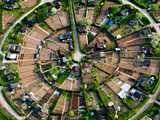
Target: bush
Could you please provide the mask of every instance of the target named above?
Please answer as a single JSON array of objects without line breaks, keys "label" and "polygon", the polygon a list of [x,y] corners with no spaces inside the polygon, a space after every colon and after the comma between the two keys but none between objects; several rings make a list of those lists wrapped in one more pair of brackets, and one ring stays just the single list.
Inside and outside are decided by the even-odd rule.
[{"label": "bush", "polygon": [[150,4],[149,0],[133,0],[133,2],[141,7],[145,8],[149,8],[148,7]]},{"label": "bush", "polygon": [[104,4],[105,0],[101,0],[100,2],[96,4],[94,14],[95,16],[99,16],[99,15]]},{"label": "bush", "polygon": [[93,41],[94,37],[94,35],[90,32],[87,33],[88,43],[89,43]]},{"label": "bush", "polygon": [[154,54],[156,57],[160,57],[160,47],[156,47],[154,50]]}]

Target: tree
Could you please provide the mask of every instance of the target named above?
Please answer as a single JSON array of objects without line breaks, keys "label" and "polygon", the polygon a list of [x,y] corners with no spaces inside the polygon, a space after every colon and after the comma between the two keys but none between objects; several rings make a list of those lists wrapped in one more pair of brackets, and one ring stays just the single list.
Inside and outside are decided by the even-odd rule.
[{"label": "tree", "polygon": [[51,10],[51,15],[54,16],[56,14],[57,10],[57,9],[53,7]]},{"label": "tree", "polygon": [[154,36],[151,42],[152,46],[154,49],[155,56],[160,56],[160,35],[159,34],[155,34],[152,36]]},{"label": "tree", "polygon": [[135,3],[144,8],[147,8],[148,7],[150,3],[149,4],[149,0],[134,0]]},{"label": "tree", "polygon": [[87,34],[88,42],[89,43],[93,41],[94,37],[94,36],[92,32],[88,32]]},{"label": "tree", "polygon": [[160,47],[158,47],[154,49],[155,55],[155,56],[160,57]]},{"label": "tree", "polygon": [[75,115],[74,111],[72,110],[71,109],[68,113],[69,118],[70,117],[74,117]]}]

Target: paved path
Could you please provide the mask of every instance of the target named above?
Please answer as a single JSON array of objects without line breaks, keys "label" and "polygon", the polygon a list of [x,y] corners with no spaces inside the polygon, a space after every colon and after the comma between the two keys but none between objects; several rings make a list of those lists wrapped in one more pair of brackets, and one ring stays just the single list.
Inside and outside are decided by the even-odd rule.
[{"label": "paved path", "polygon": [[160,101],[156,100],[155,103],[159,105],[160,105]]},{"label": "paved path", "polygon": [[0,102],[3,107],[12,115],[18,120],[22,120],[24,118],[20,116],[10,107],[10,106],[6,101],[2,93],[2,91],[3,87],[1,85],[0,88]]},{"label": "paved path", "polygon": [[76,61],[80,62],[81,58],[85,55],[81,53],[80,48],[79,39],[77,30],[76,25],[76,23],[74,11],[74,6],[72,0],[69,0],[70,12],[70,16],[71,24],[72,32],[74,32],[73,35],[74,44],[75,46],[74,45],[75,51],[75,52],[73,56],[73,59]]},{"label": "paved path", "polygon": [[4,42],[7,38],[9,34],[14,28],[18,23],[19,23],[26,17],[39,7],[46,3],[55,1],[53,0],[42,0],[40,3],[26,13],[22,15],[19,19],[15,21],[13,25],[10,26],[10,27],[5,33],[1,41],[0,42],[0,53],[2,53],[2,47],[4,43]]}]

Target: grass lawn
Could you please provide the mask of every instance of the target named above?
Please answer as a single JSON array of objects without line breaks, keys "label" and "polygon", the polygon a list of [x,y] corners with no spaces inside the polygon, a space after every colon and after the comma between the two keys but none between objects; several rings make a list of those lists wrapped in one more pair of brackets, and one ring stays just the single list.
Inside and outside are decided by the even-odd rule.
[{"label": "grass lawn", "polygon": [[86,104],[86,106],[89,106],[87,107],[91,106],[93,100],[92,97],[87,93],[89,92],[84,91],[84,95]]},{"label": "grass lawn", "polygon": [[135,104],[136,102],[132,99],[128,97],[125,99],[124,98],[124,103],[128,104],[126,105],[129,106],[131,109]]},{"label": "grass lawn", "polygon": [[10,81],[9,82],[6,78],[6,76],[4,76],[3,71],[0,71],[0,85],[5,86],[9,84],[10,83],[15,83],[19,81],[19,77],[18,73],[14,73],[15,79]]},{"label": "grass lawn", "polygon": [[54,67],[50,69],[49,72],[52,76],[53,73],[54,75],[58,75],[60,70],[60,68],[58,67]]},{"label": "grass lawn", "polygon": [[105,106],[107,107],[109,102],[111,101],[111,98],[105,94],[105,92],[99,88],[100,89],[96,89],[98,90],[98,94],[100,98],[104,105]]},{"label": "grass lawn", "polygon": [[0,119],[3,120],[16,120],[16,119],[4,110],[5,109],[0,108]]},{"label": "grass lawn", "polygon": [[48,80],[51,81],[55,78],[52,77],[52,75],[58,76],[59,72],[60,72],[60,68],[58,67],[52,67],[52,68],[48,70],[48,71],[44,73]]},{"label": "grass lawn", "polygon": [[66,70],[62,75],[62,72],[59,76],[59,77],[56,81],[56,83],[61,84],[63,83],[66,78],[67,80],[67,78],[70,74],[70,72]]},{"label": "grass lawn", "polygon": [[22,13],[21,9],[17,9],[10,11],[4,10],[4,14],[12,15],[16,18],[19,18],[22,14]]},{"label": "grass lawn", "polygon": [[11,72],[11,75],[15,76],[13,78],[13,80],[8,81],[6,75],[4,75],[4,70],[0,70],[0,85],[5,86],[9,84],[10,83],[15,83],[19,81],[20,80],[18,71],[18,67],[17,64],[11,63],[6,66],[7,71]]},{"label": "grass lawn", "polygon": [[40,22],[42,23],[39,23],[40,27],[42,27],[42,28],[50,33],[52,32],[52,31],[48,25],[44,22]]}]

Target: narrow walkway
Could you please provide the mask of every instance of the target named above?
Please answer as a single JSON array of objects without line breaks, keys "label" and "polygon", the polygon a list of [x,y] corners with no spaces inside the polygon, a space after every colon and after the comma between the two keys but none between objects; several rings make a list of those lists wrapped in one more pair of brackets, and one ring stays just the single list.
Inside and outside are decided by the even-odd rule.
[{"label": "narrow walkway", "polygon": [[74,11],[74,6],[72,0],[69,0],[70,11],[69,9],[70,13],[71,26],[73,34],[74,46],[75,44],[74,48],[75,52],[74,50],[73,58],[75,61],[80,62],[81,60],[84,56],[85,55],[81,53],[80,48],[79,39],[77,30],[76,25],[76,23]]}]

